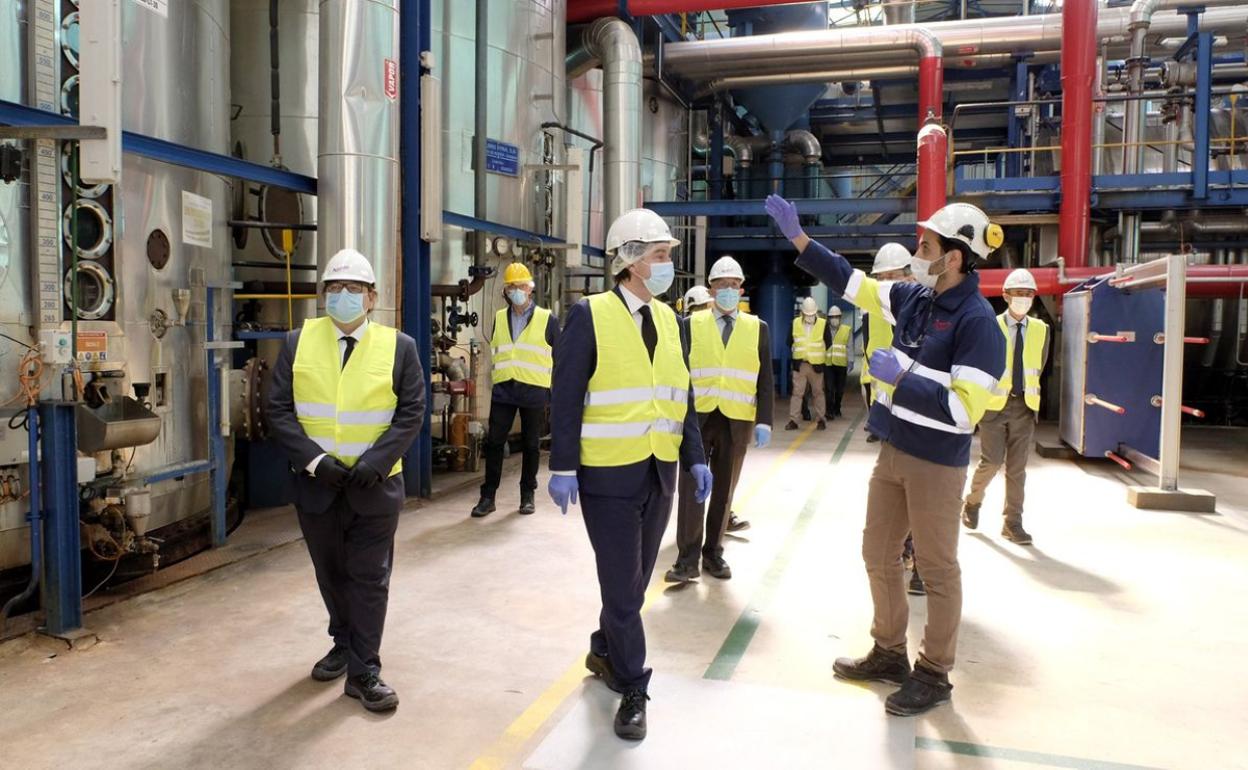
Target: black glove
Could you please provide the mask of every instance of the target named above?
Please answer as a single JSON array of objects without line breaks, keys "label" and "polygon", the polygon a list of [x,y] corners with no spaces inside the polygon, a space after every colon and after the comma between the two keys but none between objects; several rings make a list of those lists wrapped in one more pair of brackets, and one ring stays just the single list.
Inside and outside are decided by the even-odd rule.
[{"label": "black glove", "polygon": [[358,461],[351,470],[348,482],[351,486],[359,488],[371,488],[382,482],[382,475],[370,465],[363,461]]},{"label": "black glove", "polygon": [[332,489],[337,490],[343,488],[347,483],[351,472],[338,458],[327,455],[320,460],[315,469],[314,477]]}]

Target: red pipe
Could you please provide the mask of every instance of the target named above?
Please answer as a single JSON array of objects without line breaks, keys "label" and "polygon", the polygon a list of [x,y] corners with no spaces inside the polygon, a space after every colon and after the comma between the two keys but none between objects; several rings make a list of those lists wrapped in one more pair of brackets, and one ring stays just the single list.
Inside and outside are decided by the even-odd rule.
[{"label": "red pipe", "polygon": [[919,222],[925,220],[946,204],[947,133],[941,123],[943,104],[943,58],[939,56],[924,56],[919,61],[919,112],[918,121],[920,128],[917,140],[917,213]]},{"label": "red pipe", "polygon": [[1063,89],[1061,139],[1062,154],[1060,215],[1058,253],[1070,268],[1084,267],[1087,263],[1090,217],[1093,93],[1096,80],[1097,14],[1098,0],[1066,0],[1062,13],[1061,81]]},{"label": "red pipe", "polygon": [[[1187,268],[1188,279],[1203,279],[1214,278],[1223,281],[1215,283],[1187,282],[1186,296],[1206,298],[1234,298],[1240,296],[1241,288],[1248,296],[1248,289],[1243,288],[1248,282],[1248,265],[1198,265]],[[1050,296],[1064,294],[1081,281],[1098,276],[1113,274],[1113,269],[1104,267],[1066,268],[1065,273],[1067,283],[1059,282],[1058,268],[1033,268],[1029,269],[1037,283],[1037,295]],[[1012,270],[1006,269],[984,269],[975,271],[979,276],[981,293],[988,297],[1002,297],[1003,282]]]},{"label": "red pipe", "polygon": [[666,14],[793,4],[806,0],[580,0],[569,0],[567,11],[567,23],[579,23],[588,22],[603,17],[617,16],[623,13],[636,17]]}]

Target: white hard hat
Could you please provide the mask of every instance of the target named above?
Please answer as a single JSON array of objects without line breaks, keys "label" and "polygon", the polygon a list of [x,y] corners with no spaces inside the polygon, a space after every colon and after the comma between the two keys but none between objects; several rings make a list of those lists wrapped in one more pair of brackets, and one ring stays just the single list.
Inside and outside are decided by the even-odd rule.
[{"label": "white hard hat", "polygon": [[909,250],[901,244],[893,242],[884,245],[876,253],[871,271],[871,275],[879,275],[883,273],[903,269],[911,265],[912,256]]},{"label": "white hard hat", "polygon": [[834,305],[830,309],[828,315],[834,317],[841,317],[843,312],[839,306]]},{"label": "white hard hat", "polygon": [[606,237],[605,250],[608,255],[614,255],[621,244],[632,242],[640,242],[651,243],[668,242],[673,248],[681,243],[674,238],[666,222],[658,214],[648,209],[638,208],[624,212],[611,224]]},{"label": "white hard hat", "polygon": [[354,249],[347,248],[339,251],[332,257],[326,265],[321,277],[321,282],[338,281],[355,281],[375,285],[376,281],[373,269],[367,258]]},{"label": "white hard hat", "polygon": [[684,296],[682,307],[687,311],[690,307],[707,304],[714,301],[709,291],[705,286],[697,285],[690,288]]},{"label": "white hard hat", "polygon": [[818,311],[818,306],[816,302],[813,298],[808,296],[803,299],[801,305],[801,312],[805,315],[815,315]]},{"label": "white hard hat", "polygon": [[709,273],[708,280],[712,282],[720,278],[736,278],[744,281],[745,277],[741,266],[732,256],[723,256],[714,263]]},{"label": "white hard hat", "polygon": [[1020,268],[1012,271],[1005,280],[1003,286],[1003,290],[1022,289],[1029,289],[1033,291],[1037,291],[1037,285],[1034,277],[1030,271],[1025,269]]},{"label": "white hard hat", "polygon": [[992,224],[986,214],[976,206],[965,203],[952,203],[941,208],[926,220],[918,223],[918,227],[932,231],[947,238],[960,241],[969,245],[974,253],[981,258],[985,258],[995,249],[1003,243],[1004,237],[1002,230],[998,225]]}]

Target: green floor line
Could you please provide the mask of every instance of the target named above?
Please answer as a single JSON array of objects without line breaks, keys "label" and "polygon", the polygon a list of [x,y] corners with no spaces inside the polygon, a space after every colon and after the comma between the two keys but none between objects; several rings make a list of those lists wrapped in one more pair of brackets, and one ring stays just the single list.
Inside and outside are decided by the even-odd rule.
[{"label": "green floor line", "polygon": [[1079,770],[1159,770],[1153,767],[1131,764],[1127,764],[1045,753],[988,746],[972,743],[920,737],[916,737],[915,744],[916,749],[947,752],[965,756],[999,759],[1051,767],[1072,768]]},{"label": "green floor line", "polygon": [[[716,655],[704,674],[704,679],[721,680],[730,679],[752,640],[761,621],[762,613],[766,609],[796,547],[803,539],[803,535],[820,503],[825,498],[825,489],[832,481],[831,474],[825,474],[805,502],[801,511],[792,526],[781,548],[773,560],[754,595],[728,634]],[[854,434],[868,414],[865,410],[856,417],[843,436],[829,461],[829,465],[837,465],[844,454]]]}]

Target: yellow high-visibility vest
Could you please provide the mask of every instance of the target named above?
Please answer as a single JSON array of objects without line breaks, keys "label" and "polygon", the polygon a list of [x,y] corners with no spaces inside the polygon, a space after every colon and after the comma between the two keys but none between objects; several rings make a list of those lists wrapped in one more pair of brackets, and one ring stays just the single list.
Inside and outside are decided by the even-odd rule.
[{"label": "yellow high-visibility vest", "polygon": [[654,457],[667,462],[678,461],[688,403],[690,376],[683,356],[679,326],[674,312],[663,303],[652,300],[648,303],[657,334],[657,342],[652,363],[640,332],[623,299],[612,291],[588,297],[596,341],[596,367],[587,387],[580,442],[580,461],[583,466],[607,467],[628,465]]},{"label": "yellow high-visibility vest", "polygon": [[[1038,412],[1040,407],[1041,388],[1040,379],[1044,362],[1043,357],[1048,328],[1046,322],[1034,317],[1028,317],[1023,339],[1024,393],[1025,402],[1030,409]],[[987,411],[999,411],[1006,406],[1013,381],[1014,336],[1010,331],[1006,313],[1002,313],[998,318],[998,322],[1006,341],[1006,367],[1002,376],[991,391],[991,397],[987,407]]]},{"label": "yellow high-visibility vest", "polygon": [[793,346],[792,351],[792,358],[797,361],[807,361],[813,365],[822,365],[826,363],[827,352],[824,342],[824,334],[826,326],[826,319],[817,317],[808,334],[803,316],[799,315],[794,319],[792,329]]},{"label": "yellow high-visibility vest", "polygon": [[758,353],[759,338],[761,326],[758,317],[740,311],[735,319],[727,347],[723,343],[716,314],[711,312],[693,314],[689,320],[691,333],[690,374],[694,388],[696,412],[709,413],[718,408],[728,418],[753,422],[756,416],[757,381],[761,366]]},{"label": "yellow high-visibility vest", "polygon": [[[886,321],[882,312],[872,312],[867,315],[867,320],[869,337],[864,348],[864,362],[860,376],[860,381],[865,384],[873,381],[869,374],[866,363],[874,351],[881,349],[891,349],[893,340],[893,326]],[[876,389],[872,387],[870,399],[874,402],[876,394]]]},{"label": "yellow high-visibility vest", "polygon": [[[327,453],[337,458],[350,468],[391,426],[398,400],[392,384],[398,331],[371,321],[362,338],[356,345],[345,367],[341,365],[339,341],[341,334],[330,317],[308,319],[300,333],[293,364],[293,392],[297,417],[307,436]],[[391,477],[402,471],[400,460],[390,470]]]},{"label": "yellow high-visibility vest", "polygon": [[548,309],[536,307],[526,327],[515,342],[512,341],[508,314],[510,308],[503,308],[498,311],[491,340],[491,346],[493,362],[492,380],[495,385],[512,380],[547,389],[551,388],[551,374],[553,365],[552,350],[546,339],[546,331],[551,313]]},{"label": "yellow high-visibility vest", "polygon": [[851,326],[843,321],[838,327],[834,334],[831,348],[827,355],[827,363],[832,366],[847,367],[849,359],[849,347],[852,330]]}]

